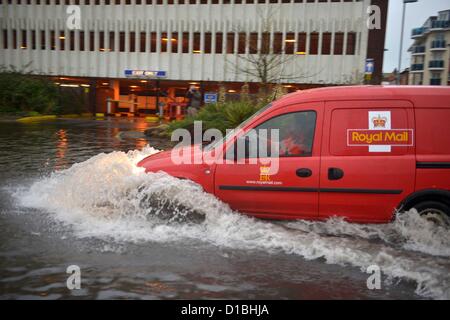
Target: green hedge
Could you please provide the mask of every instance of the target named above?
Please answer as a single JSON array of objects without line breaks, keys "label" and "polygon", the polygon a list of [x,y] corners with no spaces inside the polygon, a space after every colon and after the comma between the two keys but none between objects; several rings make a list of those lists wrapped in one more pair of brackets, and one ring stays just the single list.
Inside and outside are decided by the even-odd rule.
[{"label": "green hedge", "polygon": [[220,130],[224,135],[227,129],[233,129],[252,115],[262,107],[262,105],[251,101],[243,100],[245,101],[228,102],[221,104],[208,104],[201,108],[197,114],[194,117],[188,116],[184,120],[171,122],[168,128],[168,132],[170,133],[177,129],[181,128],[189,130],[193,129],[194,121],[202,121],[202,126],[203,130],[212,129],[212,128]]},{"label": "green hedge", "polygon": [[0,68],[0,114],[6,114],[29,115],[81,113],[85,111],[85,96],[82,91],[72,88],[61,88],[54,84],[52,80],[43,76],[37,76],[30,73],[25,73],[12,69]]}]

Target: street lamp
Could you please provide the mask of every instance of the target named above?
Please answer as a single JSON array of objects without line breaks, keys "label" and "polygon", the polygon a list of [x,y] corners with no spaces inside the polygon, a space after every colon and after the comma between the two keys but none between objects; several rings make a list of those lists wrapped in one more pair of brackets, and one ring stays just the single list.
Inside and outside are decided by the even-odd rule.
[{"label": "street lamp", "polygon": [[397,73],[397,77],[396,81],[398,86],[400,84],[401,68],[402,57],[403,45],[404,26],[405,18],[406,4],[409,3],[414,3],[419,1],[417,0],[403,0],[403,8],[402,21],[401,32],[400,45],[399,60]]}]

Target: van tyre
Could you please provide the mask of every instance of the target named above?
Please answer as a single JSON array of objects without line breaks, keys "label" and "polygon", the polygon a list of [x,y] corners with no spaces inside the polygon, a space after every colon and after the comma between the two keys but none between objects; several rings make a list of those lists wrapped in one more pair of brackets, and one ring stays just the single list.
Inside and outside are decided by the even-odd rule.
[{"label": "van tyre", "polygon": [[450,207],[443,203],[435,201],[427,201],[425,202],[421,202],[414,206],[414,209],[416,209],[420,215],[428,220],[433,222],[437,224],[437,225],[449,227],[450,225]]}]

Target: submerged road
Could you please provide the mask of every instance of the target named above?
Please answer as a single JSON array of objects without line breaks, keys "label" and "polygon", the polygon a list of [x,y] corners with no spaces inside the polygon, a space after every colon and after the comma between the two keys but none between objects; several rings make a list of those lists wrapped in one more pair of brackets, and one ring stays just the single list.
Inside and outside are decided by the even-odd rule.
[{"label": "submerged road", "polygon": [[[399,221],[391,225],[375,226],[351,225],[339,220],[325,222],[270,222],[248,218],[232,211],[225,205],[187,181],[179,181],[162,173],[146,175],[135,168],[136,161],[155,151],[145,146],[153,144],[141,134],[149,125],[143,121],[128,119],[84,120],[69,119],[37,123],[21,124],[10,122],[0,122],[0,299],[65,299],[78,298],[101,299],[128,298],[137,299],[405,299],[450,298],[450,233],[424,221],[413,214],[402,214]],[[159,219],[161,209],[180,217],[191,210],[203,212],[206,217],[204,221],[171,221]],[[381,267],[381,290],[368,290],[366,267],[374,264]],[[66,285],[67,268],[73,264],[81,269],[81,290],[69,290]]]}]

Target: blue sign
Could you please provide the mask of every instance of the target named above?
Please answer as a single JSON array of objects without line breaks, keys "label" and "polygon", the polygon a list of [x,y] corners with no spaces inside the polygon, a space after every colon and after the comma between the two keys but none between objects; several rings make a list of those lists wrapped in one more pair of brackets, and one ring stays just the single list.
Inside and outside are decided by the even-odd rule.
[{"label": "blue sign", "polygon": [[206,104],[211,103],[217,103],[218,95],[218,94],[213,92],[209,92],[204,94],[204,101]]},{"label": "blue sign", "polygon": [[167,76],[167,72],[165,71],[159,71],[141,70],[126,70],[124,71],[125,77],[134,78],[166,78]]},{"label": "blue sign", "polygon": [[365,74],[373,74],[375,66],[374,61],[374,59],[366,59],[365,70]]}]

